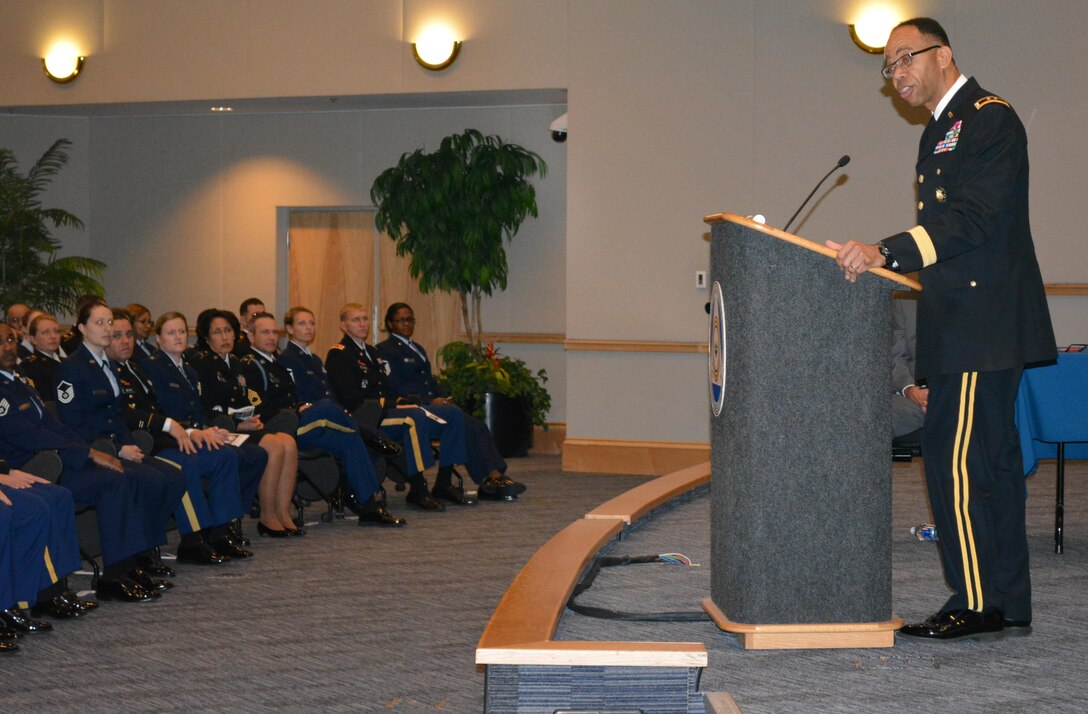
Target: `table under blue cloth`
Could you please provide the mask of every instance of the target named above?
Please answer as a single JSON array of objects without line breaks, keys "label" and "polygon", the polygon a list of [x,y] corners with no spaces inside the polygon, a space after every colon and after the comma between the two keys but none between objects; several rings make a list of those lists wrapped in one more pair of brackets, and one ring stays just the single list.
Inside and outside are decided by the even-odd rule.
[{"label": "table under blue cloth", "polygon": [[1024,370],[1016,404],[1016,420],[1020,435],[1025,475],[1032,475],[1041,459],[1056,458],[1058,442],[1065,442],[1065,459],[1088,459],[1088,352],[1060,353],[1056,364]]}]

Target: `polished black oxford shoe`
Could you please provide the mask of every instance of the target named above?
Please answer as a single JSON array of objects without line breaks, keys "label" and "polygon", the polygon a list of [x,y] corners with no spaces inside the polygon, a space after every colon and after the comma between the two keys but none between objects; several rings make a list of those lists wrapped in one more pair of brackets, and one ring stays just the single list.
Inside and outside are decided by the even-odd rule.
[{"label": "polished black oxford shoe", "polygon": [[128,572],[127,576],[134,581],[149,591],[154,591],[163,592],[174,588],[173,582],[167,579],[160,579],[152,577],[144,568],[137,567]]},{"label": "polished black oxford shoe", "polygon": [[435,486],[432,492],[432,496],[436,499],[441,499],[457,505],[471,506],[477,503],[475,498],[465,493],[463,487],[450,485],[449,487]]},{"label": "polished black oxford shoe", "polygon": [[0,641],[0,653],[12,653],[16,652],[20,649],[18,645],[12,642]]},{"label": "polished black oxford shoe", "polygon": [[358,526],[401,527],[406,525],[405,519],[395,516],[390,513],[381,505],[377,505],[375,509],[371,511],[365,511],[359,514]]},{"label": "polished black oxford shoe", "polygon": [[10,628],[0,622],[0,641],[11,641],[16,640],[22,637],[22,633],[16,630]]},{"label": "polished black oxford shoe", "polygon": [[406,502],[410,504],[414,505],[423,510],[438,511],[444,511],[446,507],[430,495],[431,494],[423,490],[418,490],[412,489],[406,497]]},{"label": "polished black oxford shoe", "polygon": [[86,611],[94,610],[100,606],[96,600],[82,599],[76,593],[71,590],[65,590],[60,597],[61,597],[69,603],[77,606]]},{"label": "polished black oxford shoe", "polygon": [[11,608],[0,612],[0,622],[5,628],[24,633],[38,633],[51,631],[53,627],[49,621],[32,619],[28,612],[19,608]]},{"label": "polished black oxford shoe", "polygon": [[228,528],[228,537],[235,543],[243,547],[251,546],[251,542],[243,533],[240,520],[235,519],[230,524]]},{"label": "polished black oxford shoe", "polygon": [[151,560],[146,562],[141,563],[140,567],[154,577],[167,578],[176,577],[177,573],[172,567],[167,566],[160,561]]},{"label": "polished black oxford shoe", "polygon": [[1004,616],[1000,611],[981,612],[965,609],[963,610],[938,612],[921,623],[906,625],[898,631],[902,634],[913,637],[943,640],[994,635],[1004,630]]},{"label": "polished black oxford shoe", "polygon": [[217,565],[229,562],[230,557],[220,553],[208,543],[202,541],[191,545],[179,545],[176,554],[178,562],[186,562],[204,565]]},{"label": "polished black oxford shoe", "polygon": [[149,590],[127,576],[111,581],[100,581],[97,586],[96,593],[99,600],[110,600],[122,602],[148,602],[161,598],[160,593],[156,590]]},{"label": "polished black oxford shoe", "polygon": [[40,601],[34,604],[31,609],[31,614],[36,617],[43,616],[48,616],[57,619],[67,619],[79,617],[86,613],[86,609],[79,606],[69,601],[62,595],[45,601]]},{"label": "polished black oxford shoe", "polygon": [[504,475],[495,477],[491,477],[478,485],[478,495],[480,499],[501,500],[513,500],[520,494],[526,490],[526,486],[520,483],[516,482]]},{"label": "polished black oxford shoe", "polygon": [[225,537],[215,541],[212,546],[218,553],[225,555],[232,559],[245,559],[253,557],[253,552],[243,548],[232,540]]}]

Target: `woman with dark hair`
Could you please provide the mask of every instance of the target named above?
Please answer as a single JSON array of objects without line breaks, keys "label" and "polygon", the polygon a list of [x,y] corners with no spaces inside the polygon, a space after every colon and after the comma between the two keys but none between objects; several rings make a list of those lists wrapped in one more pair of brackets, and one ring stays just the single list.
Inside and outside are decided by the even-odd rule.
[{"label": "woman with dark hair", "polygon": [[131,303],[124,310],[131,316],[135,339],[134,349],[132,359],[141,362],[155,353],[158,349],[150,340],[150,336],[153,330],[154,324],[149,308],[139,303]]},{"label": "woman with dark hair", "polygon": [[[514,481],[505,475],[507,465],[500,454],[486,425],[478,419],[462,412],[446,394],[434,378],[430,362],[423,347],[410,339],[414,335],[415,319],[413,309],[407,303],[393,303],[386,311],[384,323],[390,337],[377,345],[378,352],[389,368],[389,382],[399,401],[422,405],[441,417],[454,411],[464,416],[467,453],[465,465],[473,481],[477,483],[480,498],[510,499],[525,491],[524,485]],[[450,484],[436,482],[435,488],[446,489]]]},{"label": "woman with dark hair", "polygon": [[291,434],[264,432],[264,425],[248,400],[239,360],[233,353],[237,333],[232,322],[237,325],[237,318],[228,311],[210,309],[202,312],[197,319],[197,355],[190,363],[198,378],[200,401],[204,410],[204,419],[209,421],[224,415],[232,417],[237,431],[248,434],[268,454],[268,462],[260,482],[259,493],[261,508],[258,531],[262,536],[279,537],[304,534],[291,517],[292,499],[295,490],[298,466],[297,444]]}]

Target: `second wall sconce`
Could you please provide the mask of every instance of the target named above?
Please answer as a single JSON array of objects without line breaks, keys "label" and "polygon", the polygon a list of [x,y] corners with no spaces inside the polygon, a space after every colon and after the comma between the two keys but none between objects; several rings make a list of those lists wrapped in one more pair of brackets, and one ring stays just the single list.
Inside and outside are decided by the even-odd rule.
[{"label": "second wall sconce", "polygon": [[412,44],[414,57],[419,64],[428,70],[437,71],[444,69],[452,65],[459,55],[463,43],[456,39],[453,31],[446,27],[432,25],[424,30]]},{"label": "second wall sconce", "polygon": [[42,60],[44,71],[48,78],[57,83],[64,84],[73,81],[80,73],[84,64],[85,58],[69,44],[55,46]]},{"label": "second wall sconce", "polygon": [[896,14],[892,9],[882,6],[871,6],[862,10],[855,22],[849,25],[850,35],[855,44],[865,51],[874,54],[879,54],[883,53],[887,39],[891,31],[898,22]]}]

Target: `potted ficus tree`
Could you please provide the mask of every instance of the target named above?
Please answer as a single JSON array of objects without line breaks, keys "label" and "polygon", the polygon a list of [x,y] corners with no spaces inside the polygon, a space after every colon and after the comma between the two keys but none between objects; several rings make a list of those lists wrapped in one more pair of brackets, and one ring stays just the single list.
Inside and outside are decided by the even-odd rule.
[{"label": "potted ficus tree", "polygon": [[64,209],[43,207],[42,195],[68,160],[67,149],[72,142],[59,138],[37,161],[25,175],[19,173],[13,151],[0,147],[0,304],[7,305],[20,302],[54,313],[71,311],[80,296],[87,294],[104,295],[100,281],[106,264],[94,259],[74,256],[58,257],[62,243],[52,235],[51,229],[65,227],[83,228],[83,222]]},{"label": "potted ficus tree", "polygon": [[[522,361],[499,355],[492,345],[483,345],[480,304],[483,296],[507,287],[508,266],[504,244],[512,239],[528,216],[537,217],[536,191],[528,179],[535,175],[546,176],[547,165],[539,155],[522,147],[472,129],[443,138],[437,150],[428,153],[421,149],[402,155],[396,165],[380,173],[370,191],[377,210],[374,225],[394,239],[398,256],[410,256],[409,271],[424,293],[436,290],[458,294],[467,341],[448,344],[437,352],[443,367],[438,377],[461,407],[486,421],[507,456],[526,451],[526,436],[506,438],[504,430],[526,431],[529,440],[533,423],[543,425],[551,400],[543,385],[547,377],[543,370],[533,373]],[[503,449],[504,442],[515,446]]]}]

